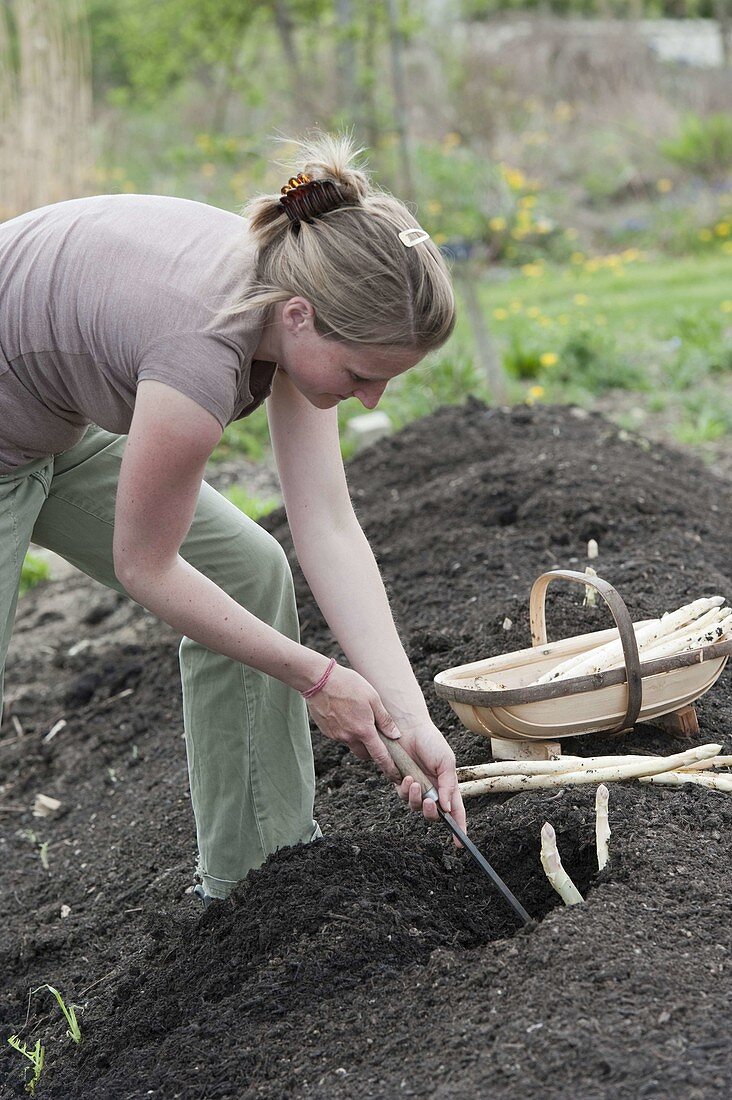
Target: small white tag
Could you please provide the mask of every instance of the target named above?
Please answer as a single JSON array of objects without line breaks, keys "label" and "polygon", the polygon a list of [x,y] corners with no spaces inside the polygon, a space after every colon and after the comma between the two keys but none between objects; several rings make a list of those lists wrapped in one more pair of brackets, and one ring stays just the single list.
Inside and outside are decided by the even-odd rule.
[{"label": "small white tag", "polygon": [[422,228],[410,228],[399,232],[398,236],[401,242],[407,247],[411,247],[430,239],[430,235]]}]

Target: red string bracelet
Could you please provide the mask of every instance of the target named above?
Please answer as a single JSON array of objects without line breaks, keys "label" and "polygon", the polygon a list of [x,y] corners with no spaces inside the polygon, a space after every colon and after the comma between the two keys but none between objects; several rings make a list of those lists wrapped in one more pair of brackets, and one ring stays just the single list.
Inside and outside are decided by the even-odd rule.
[{"label": "red string bracelet", "polygon": [[335,658],[331,658],[325,671],[321,677],[313,686],[306,690],[301,692],[301,694],[305,699],[309,699],[321,690],[327,682],[337,662],[336,662]]}]

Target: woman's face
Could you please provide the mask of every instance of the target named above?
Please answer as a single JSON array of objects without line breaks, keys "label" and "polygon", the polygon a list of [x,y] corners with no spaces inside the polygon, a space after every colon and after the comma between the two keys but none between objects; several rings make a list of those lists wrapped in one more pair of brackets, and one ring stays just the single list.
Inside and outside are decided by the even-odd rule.
[{"label": "woman's face", "polygon": [[321,336],[315,330],[313,308],[305,299],[295,298],[284,304],[280,320],[278,365],[302,394],[316,407],[324,409],[333,407],[346,398],[355,397],[369,410],[376,407],[389,381],[412,367],[422,359],[423,355],[411,349],[350,344]]}]

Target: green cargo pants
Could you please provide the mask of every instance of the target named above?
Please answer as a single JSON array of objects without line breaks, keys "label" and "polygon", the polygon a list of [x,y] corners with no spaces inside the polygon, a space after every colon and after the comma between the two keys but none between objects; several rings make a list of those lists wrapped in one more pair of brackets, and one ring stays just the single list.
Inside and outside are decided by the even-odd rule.
[{"label": "green cargo pants", "polygon": [[[191,793],[198,839],[198,870],[208,895],[226,897],[233,886],[277,848],[310,841],[321,834],[313,819],[314,772],[306,705],[300,695],[277,680],[183,638],[179,653],[183,694],[183,713]],[[112,544],[116,492],[125,438],[92,427],[74,448],[54,458],[33,463],[0,477],[0,708],[5,660],[14,622],[22,563],[30,541],[55,551],[82,571],[117,591],[125,592],[114,574]],[[189,534],[181,547],[182,556],[256,616],[295,640],[299,631],[292,580],[285,555],[277,541],[204,482]]]}]

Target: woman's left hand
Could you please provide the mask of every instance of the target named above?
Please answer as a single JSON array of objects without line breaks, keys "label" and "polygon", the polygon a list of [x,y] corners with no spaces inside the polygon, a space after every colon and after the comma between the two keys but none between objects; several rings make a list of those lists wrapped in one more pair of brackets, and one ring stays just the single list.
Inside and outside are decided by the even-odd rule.
[{"label": "woman's left hand", "polygon": [[[441,807],[452,815],[460,828],[467,832],[466,817],[457,777],[455,756],[445,738],[433,723],[426,721],[413,727],[405,728],[403,724],[399,725],[401,736],[398,742],[403,748],[435,783]],[[434,801],[423,797],[420,785],[412,776],[407,775],[397,787],[398,796],[416,811],[421,810],[428,821],[437,821],[439,817]],[[461,846],[456,839],[456,846]]]}]

